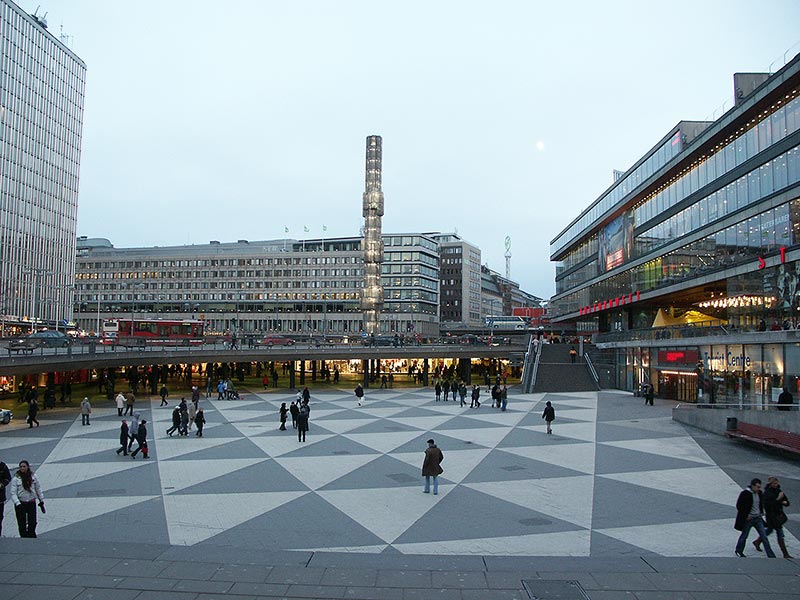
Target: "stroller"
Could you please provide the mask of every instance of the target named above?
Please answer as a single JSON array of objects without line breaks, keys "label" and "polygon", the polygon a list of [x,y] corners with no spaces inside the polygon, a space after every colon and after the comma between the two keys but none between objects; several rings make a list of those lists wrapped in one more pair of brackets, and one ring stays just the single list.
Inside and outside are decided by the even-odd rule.
[{"label": "stroller", "polygon": [[238,391],[237,392],[235,389],[231,389],[227,391],[227,399],[230,400],[239,400],[240,398]]}]

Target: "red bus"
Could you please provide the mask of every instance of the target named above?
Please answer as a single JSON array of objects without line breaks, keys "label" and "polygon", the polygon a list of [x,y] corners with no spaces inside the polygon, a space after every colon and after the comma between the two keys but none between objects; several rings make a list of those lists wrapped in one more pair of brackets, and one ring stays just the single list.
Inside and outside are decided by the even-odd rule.
[{"label": "red bus", "polygon": [[107,344],[132,345],[140,346],[147,345],[199,345],[204,343],[204,324],[203,320],[121,319],[104,320],[102,327],[102,343]]}]

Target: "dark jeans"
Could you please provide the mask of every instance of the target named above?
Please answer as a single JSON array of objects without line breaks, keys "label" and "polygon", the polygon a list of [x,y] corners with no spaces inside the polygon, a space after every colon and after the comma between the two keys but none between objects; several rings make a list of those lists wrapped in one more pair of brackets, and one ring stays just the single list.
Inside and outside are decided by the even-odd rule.
[{"label": "dark jeans", "polygon": [[306,430],[301,428],[299,429],[298,430],[298,441],[301,442],[305,442],[306,440]]},{"label": "dark jeans", "polygon": [[203,429],[204,425],[203,423],[199,423],[198,425],[197,423],[197,429],[196,436],[198,437],[202,437],[203,433]]},{"label": "dark jeans", "polygon": [[130,415],[133,416],[133,405],[126,405],[125,412],[124,410],[124,415],[128,415],[130,411]]},{"label": "dark jeans", "polygon": [[90,425],[90,415],[86,414],[82,414],[82,425]]},{"label": "dark jeans", "polygon": [[758,517],[747,520],[736,545],[736,552],[743,553],[746,545],[747,538],[751,528],[755,528],[761,538],[764,549],[768,557],[772,558],[776,557],[769,543],[765,526],[761,517]]},{"label": "dark jeans", "polygon": [[20,537],[25,538],[33,538],[37,537],[35,532],[37,523],[36,514],[37,505],[35,500],[30,502],[23,502],[15,506],[15,510],[18,524]]}]

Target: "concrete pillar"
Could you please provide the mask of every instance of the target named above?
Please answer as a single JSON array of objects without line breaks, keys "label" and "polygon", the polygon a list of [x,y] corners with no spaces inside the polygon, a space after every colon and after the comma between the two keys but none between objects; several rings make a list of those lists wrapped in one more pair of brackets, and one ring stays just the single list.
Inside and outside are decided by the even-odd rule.
[{"label": "concrete pillar", "polygon": [[369,388],[369,381],[370,377],[369,375],[370,365],[370,361],[367,359],[362,359],[363,383],[363,388]]},{"label": "concrete pillar", "polygon": [[317,361],[312,359],[311,364],[311,379],[312,383],[317,381]]},{"label": "concrete pillar", "polygon": [[300,385],[305,385],[305,360],[301,360],[300,362],[299,360],[300,382],[299,380]]},{"label": "concrete pillar", "polygon": [[296,389],[295,380],[295,361],[289,361],[289,389]]},{"label": "concrete pillar", "polygon": [[423,385],[428,387],[429,383],[429,359],[425,358],[423,362]]}]

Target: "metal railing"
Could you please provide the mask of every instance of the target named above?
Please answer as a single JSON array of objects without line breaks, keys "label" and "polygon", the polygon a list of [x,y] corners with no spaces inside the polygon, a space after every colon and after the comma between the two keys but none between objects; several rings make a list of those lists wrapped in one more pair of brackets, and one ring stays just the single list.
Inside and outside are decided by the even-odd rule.
[{"label": "metal railing", "polygon": [[589,353],[584,352],[584,359],[590,371],[592,378],[593,378],[598,389],[600,389],[599,377],[590,358]]},{"label": "metal railing", "polygon": [[773,412],[778,411],[798,411],[800,408],[797,404],[789,405],[779,405],[775,403],[751,402],[715,402],[711,403],[679,403],[674,407],[677,409],[731,409],[742,410],[765,411]]}]

